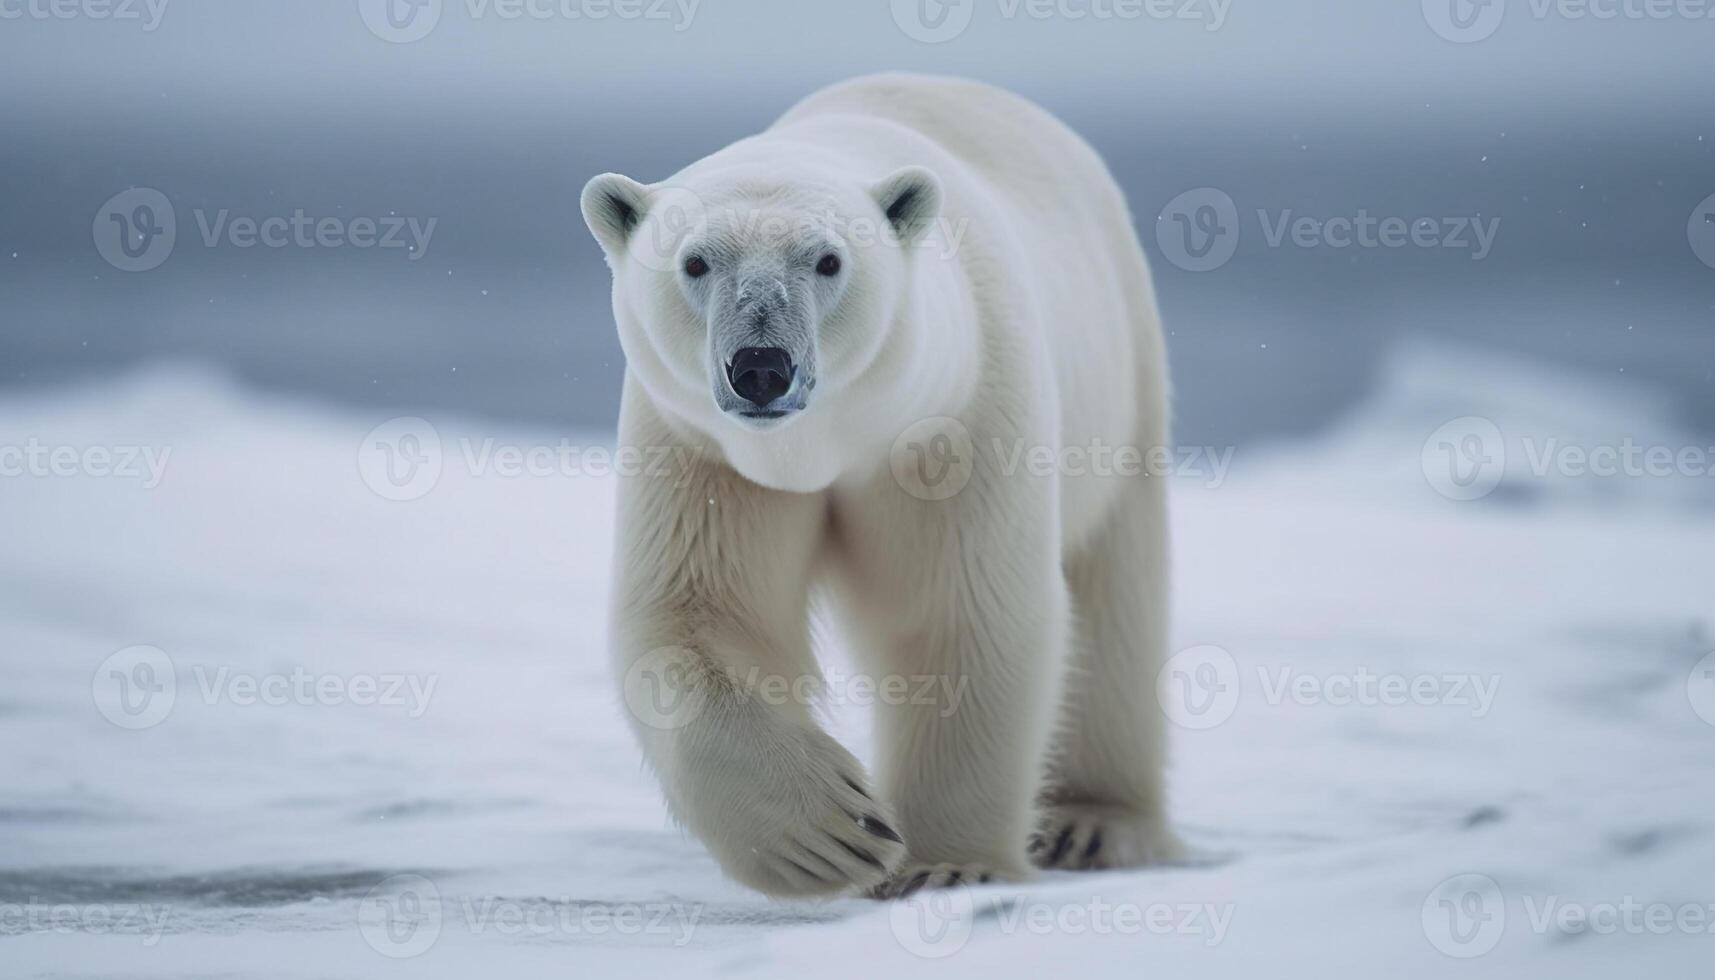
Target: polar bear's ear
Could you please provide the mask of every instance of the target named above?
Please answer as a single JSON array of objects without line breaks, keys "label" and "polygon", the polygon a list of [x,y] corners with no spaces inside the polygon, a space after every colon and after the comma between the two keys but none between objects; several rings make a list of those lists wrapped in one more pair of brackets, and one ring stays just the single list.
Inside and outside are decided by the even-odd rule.
[{"label": "polar bear's ear", "polygon": [[580,199],[581,211],[588,227],[610,258],[616,258],[624,253],[628,239],[646,213],[648,191],[645,185],[619,174],[605,173],[592,178],[585,186]]},{"label": "polar bear's ear", "polygon": [[932,171],[920,166],[908,166],[890,175],[873,186],[872,192],[879,206],[898,236],[902,245],[915,245],[932,226],[942,208],[942,190],[940,181]]}]

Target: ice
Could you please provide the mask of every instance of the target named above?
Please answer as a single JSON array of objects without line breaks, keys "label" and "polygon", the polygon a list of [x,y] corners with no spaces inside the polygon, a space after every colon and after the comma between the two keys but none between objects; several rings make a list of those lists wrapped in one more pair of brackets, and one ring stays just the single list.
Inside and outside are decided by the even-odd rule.
[{"label": "ice", "polygon": [[[1581,479],[1509,469],[1494,494],[1467,502],[1439,496],[1422,472],[1425,438],[1451,417],[1486,416],[1512,437],[1695,446],[1649,393],[1505,362],[1481,351],[1404,348],[1367,405],[1335,430],[1308,442],[1239,448],[1232,475],[1215,487],[1193,475],[1177,481],[1174,649],[1231,656],[1219,715],[1185,716],[1172,737],[1174,812],[1197,856],[1191,867],[1096,875],[1061,874],[890,907],[857,900],[775,903],[725,881],[701,847],[672,828],[625,725],[603,653],[613,485],[593,464],[608,439],[440,415],[430,421],[443,450],[439,481],[412,500],[387,500],[365,483],[362,453],[389,413],[320,407],[238,388],[207,369],[170,365],[86,388],[10,393],[0,400],[0,447],[148,447],[167,456],[159,487],[125,475],[0,477],[0,738],[0,976],[600,976],[646,975],[813,976],[1697,976],[1715,957],[1715,719],[1714,677],[1715,541],[1708,477]],[[114,670],[137,682],[138,646],[159,649],[176,677],[170,712],[146,728],[112,724]],[[471,472],[485,447],[560,447],[592,449],[550,476]],[[277,704],[245,699],[242,679],[331,683],[349,703],[366,678],[397,696],[362,706],[279,687]],[[1425,684],[1425,703],[1373,704],[1362,683]],[[866,722],[849,708],[835,708],[836,728],[864,749]],[[1448,930],[1444,898],[1471,916],[1469,943]],[[1659,935],[1648,915],[1677,917]]]}]

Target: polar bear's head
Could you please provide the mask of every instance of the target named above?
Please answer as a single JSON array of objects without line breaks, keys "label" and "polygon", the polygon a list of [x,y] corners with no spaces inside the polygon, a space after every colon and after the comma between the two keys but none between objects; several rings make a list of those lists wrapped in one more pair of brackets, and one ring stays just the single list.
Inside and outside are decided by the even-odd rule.
[{"label": "polar bear's head", "polygon": [[[836,461],[816,462],[812,444],[856,423],[855,415],[886,394],[872,370],[889,354],[910,299],[912,252],[940,213],[942,190],[933,172],[912,166],[873,180],[831,178],[824,168],[721,164],[716,156],[662,184],[646,185],[617,174],[598,175],[585,186],[580,204],[587,223],[605,252],[614,275],[614,309],[630,372],[659,406],[719,441],[750,478],[783,488],[808,489],[833,479]],[[753,472],[741,462],[746,453],[778,459],[796,457],[797,472]],[[851,397],[862,378],[861,399]]]}]

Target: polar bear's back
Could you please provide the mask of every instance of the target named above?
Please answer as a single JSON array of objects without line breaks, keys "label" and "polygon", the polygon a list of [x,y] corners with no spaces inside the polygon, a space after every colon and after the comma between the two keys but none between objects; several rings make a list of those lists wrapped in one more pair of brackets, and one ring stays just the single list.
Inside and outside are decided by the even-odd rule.
[{"label": "polar bear's back", "polygon": [[1103,162],[1084,140],[1049,113],[1025,99],[998,87],[959,78],[894,73],[861,77],[819,90],[796,105],[775,125],[779,127],[834,114],[890,121],[928,138],[984,179],[991,190],[1013,198],[1012,204],[1027,211],[1044,210],[1065,218],[1067,206],[1104,208],[1103,219],[1110,220],[1116,203],[1123,209],[1123,201]]}]

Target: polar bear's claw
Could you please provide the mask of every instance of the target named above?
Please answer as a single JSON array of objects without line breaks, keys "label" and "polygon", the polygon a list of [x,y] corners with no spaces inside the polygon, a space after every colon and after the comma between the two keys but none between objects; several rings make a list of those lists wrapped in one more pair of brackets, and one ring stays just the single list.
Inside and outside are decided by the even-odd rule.
[{"label": "polar bear's claw", "polygon": [[1030,837],[1028,852],[1033,863],[1044,869],[1075,870],[1094,870],[1176,863],[1184,856],[1183,846],[1160,819],[1127,808],[1094,804],[1073,804],[1051,807],[1045,815],[1040,830]]},{"label": "polar bear's claw", "polygon": [[872,816],[867,815],[858,819],[860,827],[877,837],[896,843],[903,843],[902,837],[886,823]]},{"label": "polar bear's claw", "polygon": [[948,864],[925,865],[913,864],[907,866],[867,893],[868,897],[879,900],[905,899],[920,891],[941,889],[963,884],[987,884],[995,879],[995,873],[984,867],[968,865]]},{"label": "polar bear's claw", "polygon": [[834,841],[859,860],[881,870],[885,870],[885,864],[878,858],[867,851],[839,838],[829,837]]}]

